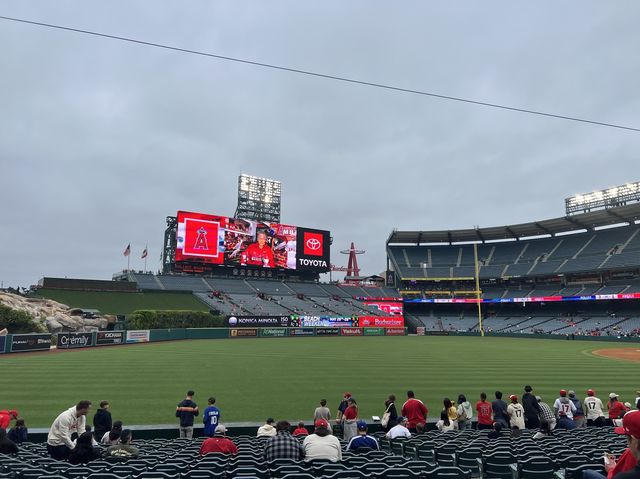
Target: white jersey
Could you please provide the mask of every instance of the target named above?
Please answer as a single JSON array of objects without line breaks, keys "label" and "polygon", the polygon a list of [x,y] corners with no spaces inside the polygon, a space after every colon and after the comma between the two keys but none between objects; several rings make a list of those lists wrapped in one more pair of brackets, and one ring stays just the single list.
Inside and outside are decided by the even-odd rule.
[{"label": "white jersey", "polygon": [[513,403],[508,405],[507,409],[510,419],[510,428],[516,427],[519,429],[525,429],[524,410],[522,404],[518,403]]},{"label": "white jersey", "polygon": [[[558,417],[563,415],[570,419],[573,419],[573,414],[575,413],[576,409],[575,405],[567,398],[557,398],[554,404],[555,409]],[[566,402],[563,401],[566,399]]]},{"label": "white jersey", "polygon": [[603,409],[603,405],[600,399],[593,396],[589,396],[584,399],[584,409],[588,420],[595,420],[600,417],[604,417]]}]

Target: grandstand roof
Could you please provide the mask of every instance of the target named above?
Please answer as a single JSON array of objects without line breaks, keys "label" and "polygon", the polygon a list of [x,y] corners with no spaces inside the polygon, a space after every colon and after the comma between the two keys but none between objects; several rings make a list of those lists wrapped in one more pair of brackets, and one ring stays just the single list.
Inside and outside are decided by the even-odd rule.
[{"label": "grandstand roof", "polygon": [[633,223],[640,220],[640,203],[628,205],[585,213],[557,218],[513,225],[455,230],[427,231],[392,231],[386,244],[458,243],[463,242],[483,242],[497,240],[517,239],[536,236],[551,235],[581,230],[591,230],[598,227],[624,223]]}]

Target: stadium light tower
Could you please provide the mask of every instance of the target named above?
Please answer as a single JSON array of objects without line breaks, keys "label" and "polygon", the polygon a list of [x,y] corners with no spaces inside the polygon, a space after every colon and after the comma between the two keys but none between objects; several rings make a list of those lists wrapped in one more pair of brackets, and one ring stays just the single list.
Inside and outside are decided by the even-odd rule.
[{"label": "stadium light tower", "polygon": [[235,217],[258,221],[264,221],[274,223],[280,223],[281,189],[281,185],[280,181],[241,174],[238,179],[238,200]]},{"label": "stadium light tower", "polygon": [[636,203],[640,202],[640,181],[619,186],[584,194],[580,194],[565,199],[566,215],[585,213],[596,210],[613,208],[625,205],[629,203]]}]

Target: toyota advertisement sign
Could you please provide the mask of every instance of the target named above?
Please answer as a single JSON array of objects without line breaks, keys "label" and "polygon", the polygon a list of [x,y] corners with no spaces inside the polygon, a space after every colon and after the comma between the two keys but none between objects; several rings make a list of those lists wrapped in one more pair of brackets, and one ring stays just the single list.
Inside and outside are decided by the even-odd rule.
[{"label": "toyota advertisement sign", "polygon": [[192,262],[231,266],[249,266],[253,267],[326,272],[330,270],[330,232],[277,223],[268,223],[208,214],[179,211],[177,215],[176,247],[175,262]]}]

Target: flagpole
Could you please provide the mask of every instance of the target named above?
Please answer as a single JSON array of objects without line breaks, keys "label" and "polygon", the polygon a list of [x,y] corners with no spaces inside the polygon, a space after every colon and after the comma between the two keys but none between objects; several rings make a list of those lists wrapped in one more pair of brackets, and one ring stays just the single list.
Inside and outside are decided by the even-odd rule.
[{"label": "flagpole", "polygon": [[131,254],[127,255],[127,271],[131,270],[130,269],[130,258]]}]

